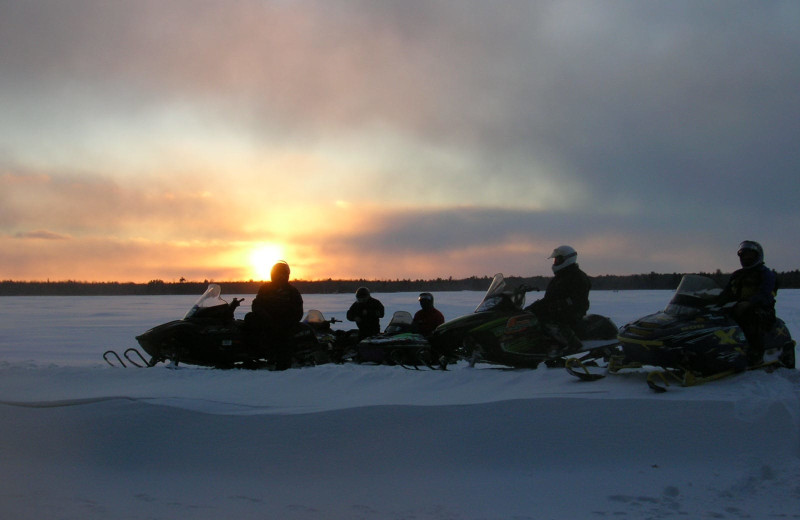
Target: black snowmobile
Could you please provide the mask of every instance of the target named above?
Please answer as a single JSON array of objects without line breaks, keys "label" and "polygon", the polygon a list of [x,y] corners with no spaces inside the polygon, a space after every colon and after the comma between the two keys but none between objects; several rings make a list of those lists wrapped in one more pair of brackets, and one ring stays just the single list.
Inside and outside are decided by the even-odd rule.
[{"label": "black snowmobile", "polygon": [[[425,337],[414,330],[412,315],[406,311],[396,311],[383,333],[363,339],[355,345],[351,352],[350,358],[356,362],[395,365],[406,367],[412,366],[416,368],[423,365],[434,369],[430,343]],[[446,365],[440,365],[443,370]]]},{"label": "black snowmobile", "polygon": [[[135,348],[128,348],[122,355],[134,366],[151,366],[168,361],[176,365],[180,363],[217,368],[270,368],[275,364],[271,356],[248,331],[243,320],[235,319],[234,312],[243,300],[235,298],[229,303],[220,297],[221,289],[218,284],[210,284],[204,293],[181,320],[175,320],[156,326],[135,338],[150,359]],[[324,340],[327,331],[321,330],[319,338],[314,329],[324,326],[325,320],[318,311],[309,311],[320,314],[296,325],[291,337],[292,357],[293,366],[313,365],[329,362],[331,345]],[[112,350],[104,352],[104,358],[109,364],[126,366],[121,356]]]},{"label": "black snowmobile", "polygon": [[[795,367],[795,344],[784,322],[778,317],[764,338],[765,351],[763,360],[753,364],[748,363],[748,345],[744,333],[729,312],[731,306],[720,306],[717,299],[723,290],[710,278],[698,275],[685,275],[669,303],[663,311],[648,315],[622,327],[618,337],[622,349],[608,358],[607,370],[612,373],[626,368],[657,367],[663,369],[648,373],[648,383],[655,391],[664,391],[670,379],[687,387],[753,368]],[[576,360],[568,360],[567,367],[572,374],[586,380],[600,379],[603,375],[592,372]]]},{"label": "black snowmobile", "polygon": [[534,368],[543,362],[551,366],[563,365],[563,357],[579,353],[586,353],[596,357],[617,345],[617,328],[609,318],[595,314],[585,315],[580,331],[570,331],[551,324],[541,323],[534,314],[524,311],[525,294],[533,289],[524,285],[511,289],[502,274],[496,274],[483,299],[473,313],[447,322],[437,327],[431,339],[435,355],[468,359],[472,367],[478,362],[504,365],[517,368]]},{"label": "black snowmobile", "polygon": [[[335,330],[331,328],[332,324],[342,322],[334,317],[326,319],[321,311],[312,308],[306,315],[301,322],[311,328],[315,335],[320,346],[320,350],[315,353],[316,364],[322,364],[330,361],[336,363],[342,363],[347,346],[357,342],[357,331],[341,330]],[[323,351],[327,351],[327,356],[323,355]]]}]

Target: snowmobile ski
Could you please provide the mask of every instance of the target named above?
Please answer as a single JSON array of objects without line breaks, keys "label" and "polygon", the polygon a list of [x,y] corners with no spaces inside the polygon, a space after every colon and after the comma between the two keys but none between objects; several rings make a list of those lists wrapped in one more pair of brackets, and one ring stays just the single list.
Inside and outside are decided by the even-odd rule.
[{"label": "snowmobile ski", "polygon": [[[604,378],[605,374],[594,373],[590,372],[586,366],[592,363],[592,362],[583,363],[579,358],[568,358],[565,363],[566,370],[572,375],[583,381],[595,381]],[[593,366],[597,366],[595,362]]]},{"label": "snowmobile ski", "polygon": [[126,364],[122,359],[123,356],[132,366],[139,368],[151,367],[155,364],[152,359],[148,362],[144,357],[144,356],[137,348],[132,347],[125,350],[122,357],[115,350],[107,350],[103,355],[104,360],[112,367],[118,367],[127,368]]}]

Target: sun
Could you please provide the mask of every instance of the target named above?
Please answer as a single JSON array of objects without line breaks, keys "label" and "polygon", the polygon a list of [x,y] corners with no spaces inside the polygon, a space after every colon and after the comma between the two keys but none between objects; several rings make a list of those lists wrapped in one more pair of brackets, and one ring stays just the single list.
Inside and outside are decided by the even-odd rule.
[{"label": "sun", "polygon": [[249,258],[250,258],[251,269],[257,280],[269,280],[272,266],[277,262],[284,259],[284,254],[283,249],[280,245],[272,243],[264,243],[259,245],[251,251]]}]

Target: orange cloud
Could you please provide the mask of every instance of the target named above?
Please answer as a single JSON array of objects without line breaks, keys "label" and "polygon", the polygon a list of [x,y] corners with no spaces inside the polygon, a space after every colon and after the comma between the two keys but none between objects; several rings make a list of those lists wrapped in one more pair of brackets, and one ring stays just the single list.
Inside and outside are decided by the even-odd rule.
[{"label": "orange cloud", "polygon": [[16,238],[27,239],[33,239],[56,240],[64,240],[70,237],[61,234],[48,231],[44,230],[37,230],[35,231],[23,232],[17,233],[14,235]]}]

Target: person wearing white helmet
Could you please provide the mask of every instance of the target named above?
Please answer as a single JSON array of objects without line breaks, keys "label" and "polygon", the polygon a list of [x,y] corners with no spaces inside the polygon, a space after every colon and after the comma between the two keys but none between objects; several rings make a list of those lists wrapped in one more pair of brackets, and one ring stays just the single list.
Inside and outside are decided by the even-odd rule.
[{"label": "person wearing white helmet", "polygon": [[763,248],[757,241],[745,240],[739,244],[737,253],[741,267],[733,273],[719,298],[720,304],[735,303],[732,313],[734,318],[741,327],[748,341],[748,358],[751,365],[760,364],[763,359],[763,334],[775,323],[775,297],[777,293],[777,276],[775,271],[765,266]]},{"label": "person wearing white helmet", "polygon": [[589,294],[591,287],[591,280],[579,267],[577,263],[577,251],[569,245],[563,245],[554,249],[552,253],[548,258],[553,260],[552,269],[555,275],[546,288],[544,297],[524,309],[535,314],[540,321],[547,324],[565,325],[574,333],[580,334],[582,321],[589,307]]}]

